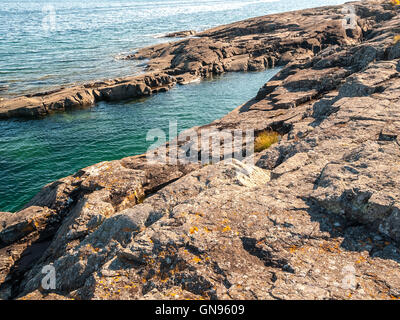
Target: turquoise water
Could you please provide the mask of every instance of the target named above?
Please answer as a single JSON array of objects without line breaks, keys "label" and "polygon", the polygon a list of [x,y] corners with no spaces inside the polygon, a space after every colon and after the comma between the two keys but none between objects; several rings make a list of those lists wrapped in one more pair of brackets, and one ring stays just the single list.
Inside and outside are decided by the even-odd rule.
[{"label": "turquoise water", "polygon": [[[135,62],[118,59],[140,47],[167,40],[159,35],[169,32],[187,29],[203,30],[210,27],[260,15],[317,6],[344,3],[338,0],[289,1],[253,0],[206,0],[202,1],[186,0],[114,1],[110,0],[22,1],[0,0],[0,97],[47,89],[53,86],[104,78],[110,78],[133,74],[139,71]],[[208,123],[222,116],[254,96],[258,89],[278,70],[270,70],[259,73],[241,73],[231,74],[199,83],[176,87],[170,91],[142,100],[119,103],[100,103],[89,109],[56,114],[41,120],[0,120],[0,211],[14,211],[19,209],[46,184],[75,172],[81,168],[103,161],[116,159],[145,152],[150,144],[145,138],[149,129],[160,128],[167,130],[170,120],[177,121],[179,131],[195,126]]]},{"label": "turquoise water", "polygon": [[116,103],[100,103],[92,108],[56,114],[40,120],[22,120],[0,121],[0,205],[0,211],[13,211],[18,209],[35,195],[42,186],[57,179],[71,174],[82,168],[101,161],[119,159],[126,156],[144,153],[154,141],[146,141],[146,134],[150,129],[161,128],[168,135],[169,121],[178,121],[178,132],[197,125],[206,124],[222,116],[254,96],[257,91],[278,70],[268,70],[264,72],[250,73],[232,73],[198,83],[175,87],[168,92],[136,101]]}]

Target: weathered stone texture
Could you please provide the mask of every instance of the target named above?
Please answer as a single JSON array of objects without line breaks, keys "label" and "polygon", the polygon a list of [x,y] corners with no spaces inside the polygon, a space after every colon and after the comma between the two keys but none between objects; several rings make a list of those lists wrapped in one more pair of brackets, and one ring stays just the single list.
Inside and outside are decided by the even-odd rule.
[{"label": "weathered stone texture", "polygon": [[[398,299],[400,295],[400,143],[398,135],[400,128],[400,42],[393,45],[393,37],[400,28],[400,18],[390,6],[377,2],[355,3],[359,17],[357,39],[345,38],[339,28],[333,28],[328,18],[341,7],[332,7],[258,18],[208,31],[173,47],[185,56],[184,44],[194,41],[201,48],[193,54],[203,57],[202,69],[229,56],[240,56],[244,61],[249,51],[216,43],[246,37],[275,37],[281,20],[309,21],[303,25],[291,25],[289,29],[307,35],[311,27],[311,14],[325,17],[326,23],[319,25],[318,37],[310,35],[308,46],[323,46],[307,59],[294,59],[262,88],[255,98],[211,124],[193,129],[197,135],[206,129],[222,130],[253,129],[257,132],[272,128],[283,136],[280,142],[250,158],[205,165],[198,162],[177,164],[149,163],[144,155],[98,164],[46,186],[20,213],[0,213],[0,297],[28,299],[298,299]],[[42,267],[51,264],[57,273],[56,289],[51,292],[41,289]],[[142,50],[143,55],[159,55],[177,44]],[[176,68],[185,68],[196,61],[176,58]],[[209,49],[209,40],[221,49]],[[193,145],[194,151],[199,152],[199,145]],[[174,150],[170,143],[169,152]]]}]

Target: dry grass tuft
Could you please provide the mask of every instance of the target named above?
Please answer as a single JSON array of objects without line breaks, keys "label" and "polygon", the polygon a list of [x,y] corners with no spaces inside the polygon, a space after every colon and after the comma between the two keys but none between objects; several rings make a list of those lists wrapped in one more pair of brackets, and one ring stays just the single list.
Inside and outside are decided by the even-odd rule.
[{"label": "dry grass tuft", "polygon": [[254,147],[255,152],[260,152],[266,149],[267,149],[272,145],[280,141],[280,136],[278,132],[272,131],[263,131],[257,136],[255,140]]}]

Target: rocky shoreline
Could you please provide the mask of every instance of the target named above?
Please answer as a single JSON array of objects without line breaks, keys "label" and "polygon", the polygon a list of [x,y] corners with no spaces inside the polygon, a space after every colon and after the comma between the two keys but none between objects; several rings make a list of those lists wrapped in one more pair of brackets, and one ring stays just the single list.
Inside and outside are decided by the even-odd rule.
[{"label": "rocky shoreline", "polygon": [[127,99],[131,99],[149,96],[156,93],[168,91],[176,83],[176,79],[164,73],[149,73],[144,75],[131,77],[101,81],[97,81],[69,88],[61,88],[46,92],[38,93],[0,101],[0,119],[15,118],[39,118],[57,111],[65,111],[72,108],[79,108],[91,106],[100,101],[117,101]]},{"label": "rocky shoreline", "polygon": [[353,45],[362,40],[363,35],[375,21],[379,23],[381,19],[386,19],[395,14],[393,10],[385,12],[385,16],[374,17],[374,12],[366,12],[354,30],[345,30],[342,26],[343,17],[342,6],[335,6],[297,11],[254,18],[196,33],[190,30],[167,34],[166,37],[191,37],[179,41],[166,43],[145,48],[125,59],[146,60],[146,75],[121,78],[104,81],[96,81],[82,85],[8,99],[0,100],[0,118],[35,118],[45,116],[53,112],[90,106],[100,101],[115,101],[142,97],[168,90],[177,83],[186,84],[193,80],[227,72],[248,71],[257,71],[284,65],[295,60],[306,61],[322,50],[333,45]]},{"label": "rocky shoreline", "polygon": [[[21,299],[400,299],[400,143],[398,135],[400,127],[400,43],[392,41],[400,31],[399,8],[384,1],[352,2],[356,16],[356,28],[348,31],[342,24],[342,6],[326,7],[255,18],[206,31],[193,38],[143,49],[130,58],[148,59],[148,72],[154,73],[154,90],[217,73],[245,70],[257,70],[278,65],[286,65],[274,78],[262,87],[255,98],[213,123],[192,129],[198,134],[211,129],[222,135],[228,131],[252,129],[257,133],[269,130],[277,131],[282,137],[279,143],[254,155],[252,159],[206,165],[200,162],[169,164],[147,161],[146,154],[94,165],[48,185],[18,213],[0,213],[0,299]],[[49,291],[42,287],[43,267],[51,265],[56,271],[56,288]],[[127,83],[110,84],[123,93],[110,93],[115,99],[130,98],[133,90]],[[187,142],[183,134],[176,139],[178,148]],[[191,147],[197,155],[202,151],[197,144]],[[174,153],[174,143],[167,146],[169,153]],[[18,116],[18,111],[10,111],[9,116]],[[36,98],[46,100],[51,94]]]}]

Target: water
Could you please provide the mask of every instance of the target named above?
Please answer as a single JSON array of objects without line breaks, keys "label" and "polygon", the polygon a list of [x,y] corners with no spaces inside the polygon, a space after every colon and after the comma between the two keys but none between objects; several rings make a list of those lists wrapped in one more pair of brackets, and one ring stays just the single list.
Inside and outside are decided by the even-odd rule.
[{"label": "water", "polygon": [[110,78],[130,75],[138,72],[137,62],[120,60],[122,55],[131,53],[138,48],[159,42],[164,42],[168,39],[156,37],[169,32],[190,29],[199,30],[256,16],[323,5],[344,3],[340,0],[229,0],[123,0],[119,1],[105,0],[75,0],[53,1],[38,0],[28,1],[0,0],[0,86],[9,88],[0,92],[4,96],[48,89],[56,85],[80,82],[96,79]]},{"label": "water", "polygon": [[257,89],[278,71],[268,70],[264,72],[248,73],[231,73],[202,82],[176,87],[165,93],[134,101],[117,103],[100,103],[89,109],[55,114],[41,120],[22,120],[0,121],[0,192],[0,211],[13,211],[18,209],[32,197],[44,185],[57,179],[71,174],[82,168],[102,161],[120,159],[126,156],[144,153],[154,141],[146,141],[146,134],[150,129],[161,128],[167,136],[169,121],[177,120],[179,132],[197,125],[206,124],[222,116],[254,96]]},{"label": "water", "polygon": [[[7,96],[47,89],[52,86],[134,74],[138,69],[135,62],[117,58],[140,47],[167,40],[158,36],[169,32],[188,29],[202,30],[214,26],[260,15],[345,2],[337,0],[258,1],[194,0],[140,0],[134,1],[90,0],[82,1],[72,0],[56,2],[39,0],[18,2],[7,0],[0,0],[0,95]],[[145,99],[120,103],[100,103],[89,109],[56,114],[41,120],[10,120],[0,121],[0,211],[14,211],[19,209],[46,184],[75,172],[81,168],[103,161],[116,159],[145,152],[152,141],[146,141],[146,134],[150,129],[161,128],[167,131],[169,120],[178,120],[179,131],[195,126],[208,123],[222,116],[254,96],[258,89],[278,70],[269,70],[264,72],[228,74],[216,79],[174,88],[168,92]]]}]

